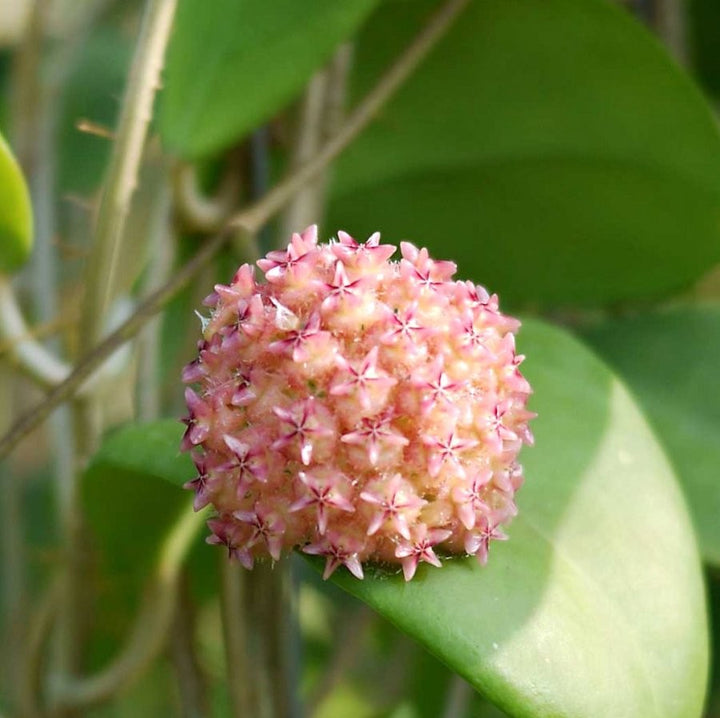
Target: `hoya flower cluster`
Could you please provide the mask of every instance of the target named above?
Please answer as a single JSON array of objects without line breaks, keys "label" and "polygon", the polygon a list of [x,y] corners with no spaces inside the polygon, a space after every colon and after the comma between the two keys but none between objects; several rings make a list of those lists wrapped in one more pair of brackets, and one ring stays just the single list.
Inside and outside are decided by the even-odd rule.
[{"label": "hoya flower cluster", "polygon": [[189,412],[182,448],[191,450],[199,475],[186,486],[196,491],[195,510],[212,503],[217,515],[209,521],[212,543],[221,544],[248,569],[263,556],[276,559],[293,548],[326,557],[325,578],[341,564],[362,579],[364,561],[401,565],[407,581],[412,578],[420,561],[440,566],[438,554],[472,554],[485,564],[490,540],[506,538],[499,527],[516,513],[514,495],[522,482],[522,469],[516,460],[522,443],[531,443],[526,402],[531,389],[518,368],[523,358],[516,354],[514,336],[520,322],[499,312],[497,297],[470,282],[454,281],[455,263],[430,259],[427,250],[401,242],[399,261],[390,261],[397,247],[380,243],[379,233],[360,244],[343,231],[329,244],[317,244],[316,227],[294,235],[286,251],[273,251],[257,263],[265,278],[257,282],[252,266],[242,265],[229,286],[219,285],[205,303],[212,309],[196,359],[184,371]]}]

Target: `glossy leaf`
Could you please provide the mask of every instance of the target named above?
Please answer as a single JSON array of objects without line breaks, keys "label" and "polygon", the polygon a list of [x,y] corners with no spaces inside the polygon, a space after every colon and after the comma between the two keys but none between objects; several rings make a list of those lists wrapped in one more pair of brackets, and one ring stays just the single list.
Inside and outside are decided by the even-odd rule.
[{"label": "glossy leaf", "polygon": [[160,116],[160,129],[168,145],[179,154],[195,157],[214,152],[242,138],[297,96],[314,71],[328,59],[335,48],[354,31],[376,4],[377,0],[302,0],[215,0],[211,3],[201,0],[184,0],[179,6],[175,29],[168,55],[165,89]]},{"label": "glossy leaf", "polygon": [[717,376],[720,363],[720,305],[682,307],[604,322],[584,333],[587,340],[615,369],[633,391],[665,447],[685,490],[697,528],[703,557],[714,565],[720,565],[720,481],[717,476],[720,465],[720,383]]},{"label": "glossy leaf", "polygon": [[472,559],[449,560],[441,570],[424,566],[415,579],[406,584],[400,575],[378,575],[359,582],[344,572],[336,572],[340,584],[420,642],[511,716],[526,718],[697,718],[702,708],[707,668],[707,632],[701,571],[692,530],[681,495],[665,457],[627,391],[600,361],[563,331],[533,320],[521,330],[520,349],[527,355],[526,372],[534,388],[536,446],[523,453],[527,482],[519,494],[519,515],[509,529],[510,541],[493,545],[488,565],[483,569]]},{"label": "glossy leaf", "polygon": [[28,259],[32,246],[32,213],[29,195],[22,173],[9,147],[0,134],[0,272],[11,272],[16,270]]},{"label": "glossy leaf", "polygon": [[[379,229],[390,242],[408,238],[456,261],[477,280],[486,283],[512,303],[598,303],[665,293],[686,285],[720,259],[720,139],[714,118],[701,95],[650,35],[623,10],[604,0],[484,0],[470,4],[418,71],[338,162],[328,220],[330,232],[342,228],[363,237]],[[354,94],[361,97],[421,27],[436,3],[431,0],[384,3],[368,22],[356,46]]]}]

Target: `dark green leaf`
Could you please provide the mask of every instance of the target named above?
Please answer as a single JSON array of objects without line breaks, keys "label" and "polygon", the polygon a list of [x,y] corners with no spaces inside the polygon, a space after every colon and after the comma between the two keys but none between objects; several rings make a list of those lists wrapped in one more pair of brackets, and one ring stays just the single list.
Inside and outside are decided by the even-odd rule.
[{"label": "dark green leaf", "polygon": [[527,481],[519,495],[520,515],[510,527],[510,541],[493,545],[488,565],[483,569],[472,559],[449,560],[442,569],[425,568],[407,585],[400,576],[378,576],[359,581],[339,571],[338,582],[416,639],[510,715],[523,718],[698,718],[703,703],[707,665],[707,634],[702,577],[692,530],[682,497],[664,455],[626,390],[600,361],[564,332],[533,320],[521,332],[520,349],[529,356],[525,371],[534,388],[536,446],[524,453]]},{"label": "dark green leaf", "polygon": [[[407,238],[461,264],[464,270],[512,303],[598,303],[665,293],[686,285],[720,259],[720,142],[715,120],[698,91],[665,54],[657,42],[624,11],[603,0],[484,0],[472,3],[371,128],[345,154],[337,167],[328,220],[331,232],[341,227],[361,237],[380,229],[390,241]],[[354,94],[361,97],[426,20],[436,1],[384,2],[368,23],[357,44]]]},{"label": "dark green leaf", "polygon": [[718,30],[720,26],[720,4],[715,0],[689,0],[686,6],[688,13],[688,37],[693,66],[698,77],[704,88],[716,97],[720,94],[720,45],[718,41]]},{"label": "dark green leaf", "polygon": [[28,191],[21,171],[10,149],[0,134],[0,272],[11,272],[19,268],[29,257],[32,246],[33,233],[32,213]]},{"label": "dark green leaf", "polygon": [[664,444],[682,482],[694,517],[704,559],[720,566],[720,482],[717,477],[720,464],[720,382],[717,377],[720,364],[720,305],[681,307],[605,322],[585,332],[586,339],[616,370],[630,386]]},{"label": "dark green leaf", "polygon": [[211,3],[201,0],[184,0],[179,7],[175,31],[168,54],[166,88],[164,93],[160,118],[161,131],[168,145],[180,154],[196,157],[216,151],[243,137],[252,129],[268,119],[297,95],[315,70],[327,60],[335,47],[352,33],[373,8],[378,0],[302,0],[215,0]]}]

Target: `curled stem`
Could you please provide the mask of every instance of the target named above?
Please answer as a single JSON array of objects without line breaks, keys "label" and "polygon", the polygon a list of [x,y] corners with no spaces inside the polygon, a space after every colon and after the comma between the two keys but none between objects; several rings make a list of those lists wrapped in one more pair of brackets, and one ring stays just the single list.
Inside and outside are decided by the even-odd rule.
[{"label": "curled stem", "polygon": [[95,675],[79,679],[68,679],[58,687],[54,700],[56,706],[66,709],[84,708],[101,702],[126,687],[141,675],[162,649],[174,616],[180,570],[196,536],[204,523],[205,514],[193,512],[188,505],[166,538],[161,548],[155,570],[127,643],[116,658],[104,669]]},{"label": "curled stem", "polygon": [[61,383],[70,373],[71,367],[59,359],[32,336],[25,322],[18,304],[9,277],[0,274],[0,335],[8,343],[10,360],[41,387],[48,388]]},{"label": "curled stem", "polygon": [[210,233],[221,230],[232,211],[235,198],[239,190],[239,182],[237,173],[230,169],[226,171],[215,194],[211,196],[205,195],[200,188],[196,169],[193,165],[181,163],[172,172],[172,182],[175,205],[182,221],[189,230]]}]

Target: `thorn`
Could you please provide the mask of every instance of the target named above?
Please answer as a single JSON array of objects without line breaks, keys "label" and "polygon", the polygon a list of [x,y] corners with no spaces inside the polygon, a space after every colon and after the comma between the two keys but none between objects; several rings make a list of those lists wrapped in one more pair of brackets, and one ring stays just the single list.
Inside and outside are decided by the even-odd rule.
[{"label": "thorn", "polygon": [[117,138],[115,132],[105,126],[85,118],[81,118],[76,122],[75,126],[78,131],[113,141]]}]

